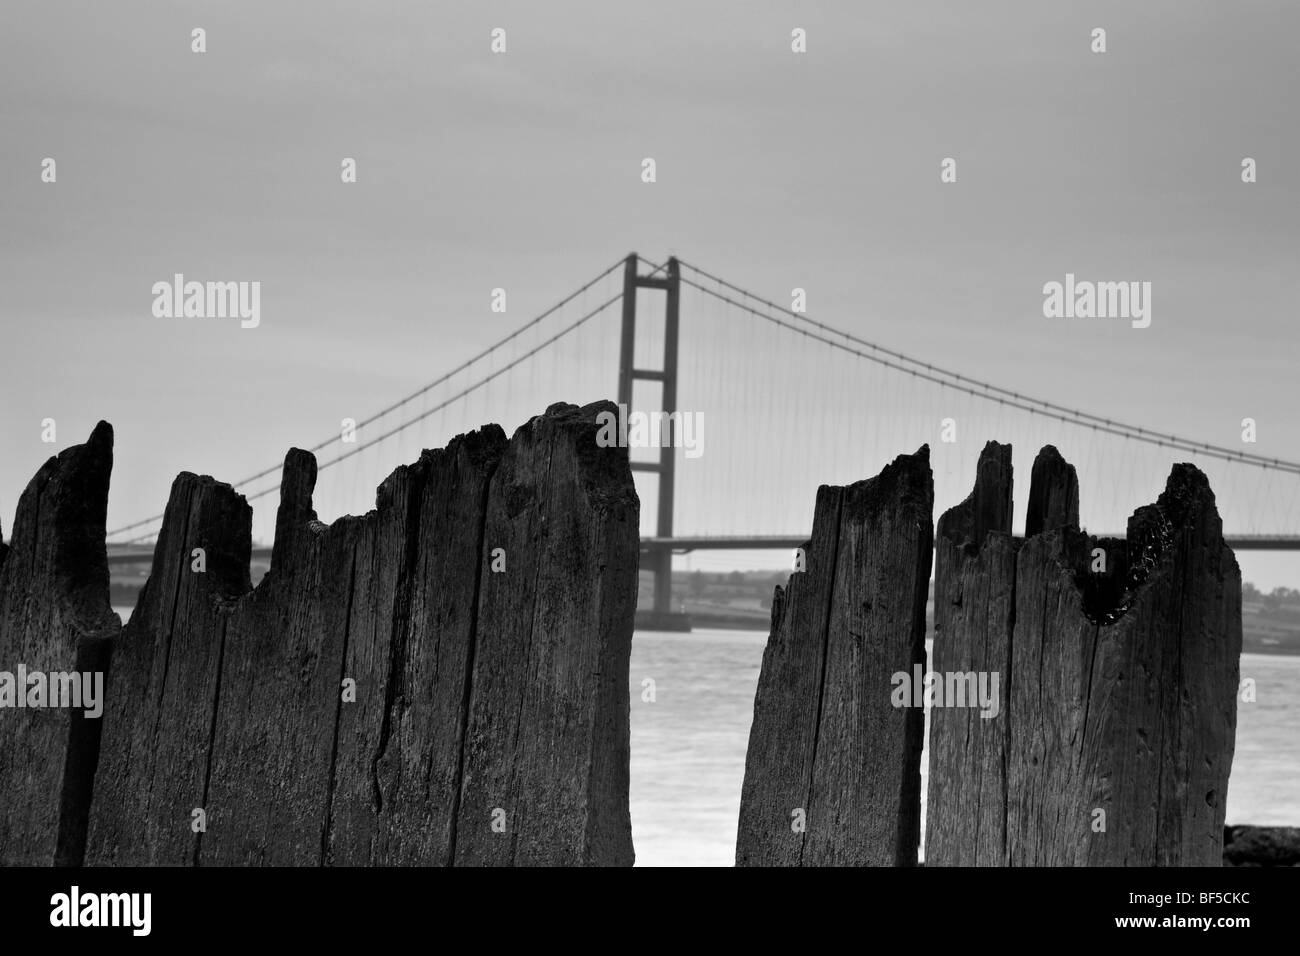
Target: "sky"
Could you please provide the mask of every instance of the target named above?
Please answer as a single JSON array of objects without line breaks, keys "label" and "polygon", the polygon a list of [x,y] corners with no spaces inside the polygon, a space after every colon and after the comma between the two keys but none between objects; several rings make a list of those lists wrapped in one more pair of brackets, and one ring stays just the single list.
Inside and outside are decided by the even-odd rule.
[{"label": "sky", "polygon": [[[804,287],[814,317],[945,366],[1075,407],[1230,447],[1241,447],[1241,419],[1258,421],[1257,454],[1300,460],[1294,319],[1300,242],[1299,6],[1282,2],[698,3],[74,3],[13,1],[0,5],[0,524],[8,532],[19,492],[44,460],[107,418],[117,429],[110,527],[162,510],[172,478],[183,469],[231,480],[254,472],[453,368],[633,249],[656,261],[676,254],[778,302]],[[1044,318],[1042,286],[1065,277],[1152,282],[1152,325]],[[261,282],[261,324],[155,317],[151,287],[178,272],[195,279]],[[1245,577],[1262,587],[1300,586],[1300,556],[1239,554]],[[735,364],[772,352],[758,339],[733,342]],[[532,404],[573,400],[555,379]],[[509,289],[508,312],[491,313],[489,291]],[[694,557],[694,567],[727,567],[733,555]],[[342,158],[357,159],[357,183],[340,182]],[[1241,182],[1242,157],[1256,159],[1258,182]],[[939,182],[943,158],[956,159],[957,182]],[[816,379],[817,358],[800,354],[802,378]],[[807,53],[791,52],[792,29],[806,30]],[[206,30],[206,53],[191,52],[193,28]],[[491,52],[492,29],[506,30],[506,52]],[[57,422],[57,443],[41,442],[44,419]],[[656,182],[641,181],[643,158],[655,158]],[[1091,51],[1095,27],[1106,29],[1106,53]],[[45,157],[57,161],[55,183],[41,181]]]}]

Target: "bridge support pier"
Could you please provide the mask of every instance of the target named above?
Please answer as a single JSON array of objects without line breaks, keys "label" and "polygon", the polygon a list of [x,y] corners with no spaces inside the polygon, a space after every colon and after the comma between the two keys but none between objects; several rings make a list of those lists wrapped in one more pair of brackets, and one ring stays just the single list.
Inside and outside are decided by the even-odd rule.
[{"label": "bridge support pier", "polygon": [[[679,267],[676,257],[669,257],[663,276],[638,274],[638,254],[630,253],[625,261],[618,394],[618,405],[630,412],[633,406],[633,387],[636,380],[660,382],[662,392],[662,412],[676,413],[677,391],[680,288]],[[690,631],[689,617],[672,607],[672,549],[670,545],[656,545],[642,550],[643,566],[648,567],[654,576],[652,609],[637,608],[637,626],[644,629]],[[664,349],[661,369],[642,369],[635,367],[636,319],[637,290],[642,288],[659,289],[665,291]],[[655,473],[658,477],[656,538],[672,538],[676,439],[674,418],[668,417],[666,426],[669,434],[660,442],[659,461],[631,461],[631,470]]]}]

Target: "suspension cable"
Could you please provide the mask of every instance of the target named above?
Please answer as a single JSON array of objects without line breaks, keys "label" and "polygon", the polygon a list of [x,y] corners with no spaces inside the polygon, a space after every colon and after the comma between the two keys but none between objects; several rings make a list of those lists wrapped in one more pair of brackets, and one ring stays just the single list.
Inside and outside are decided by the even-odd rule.
[{"label": "suspension cable", "polygon": [[[876,363],[974,396],[1068,423],[1163,447],[1167,446],[1190,452],[1203,453],[1223,460],[1300,474],[1300,463],[1248,453],[1143,428],[1052,403],[953,372],[884,347],[776,304],[680,259],[680,264],[702,277],[795,320],[907,364],[901,365],[849,347],[843,343],[814,334],[683,277],[681,281],[749,313]],[[994,392],[1006,397],[999,398],[987,392]]]},{"label": "suspension cable", "polygon": [[[885,367],[976,397],[1070,424],[1163,447],[1201,454],[1232,462],[1291,473],[1300,474],[1300,463],[1264,458],[1175,436],[1156,433],[1046,403],[963,377],[961,382],[946,380],[940,376],[959,377],[904,356],[902,360],[919,365],[922,370],[873,355],[768,314],[683,276],[681,282],[772,323]],[[856,337],[816,322],[818,327],[856,342]],[[976,386],[999,391],[1012,397],[996,397],[977,390]],[[867,348],[878,349],[872,343],[863,343]],[[702,271],[690,266],[696,274],[705,275]],[[746,295],[745,290],[727,286]],[[776,311],[789,312],[776,305]],[[896,358],[900,353],[887,353]]]},{"label": "suspension cable", "polygon": [[[625,263],[625,257],[619,260],[573,292],[499,341],[410,394],[367,417],[355,426],[360,429],[422,396],[511,342],[578,297]],[[585,322],[621,296],[622,292],[560,333],[540,345],[507,368],[511,367]],[[282,462],[233,483],[231,487],[240,488],[280,471]],[[110,537],[160,520],[164,515],[160,513],[117,528],[106,533]],[[338,439],[336,434],[308,448],[313,453],[320,451]],[[493,375],[456,396],[461,397],[496,375]],[[438,409],[433,409],[408,424],[421,420]],[[353,450],[353,455],[374,442],[369,442]],[[379,438],[390,437],[394,432],[390,431]],[[269,492],[261,492],[251,497],[260,497]],[[332,464],[346,456],[342,456],[326,464]]]}]

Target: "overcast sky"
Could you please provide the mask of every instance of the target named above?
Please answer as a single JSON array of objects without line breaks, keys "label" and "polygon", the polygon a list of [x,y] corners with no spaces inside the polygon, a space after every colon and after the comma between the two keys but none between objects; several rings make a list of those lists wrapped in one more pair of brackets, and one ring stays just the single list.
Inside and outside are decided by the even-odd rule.
[{"label": "overcast sky", "polygon": [[[999,3],[244,3],[14,2],[0,5],[0,521],[8,534],[18,493],[53,448],[40,442],[42,418],[58,421],[58,448],[82,440],[100,417],[115,424],[118,444],[109,525],[159,511],[178,470],[239,478],[395,399],[484,347],[632,249],[658,260],[673,252],[778,301],[806,287],[810,314],[929,360],[1075,407],[1237,448],[1244,416],[1259,421],[1258,453],[1300,459],[1300,390],[1296,372],[1300,7],[1287,2]],[[1071,271],[1083,278],[1152,282],[1152,326],[1044,319],[1041,287]],[[261,326],[153,317],[151,286],[179,271],[191,278],[262,282]],[[1239,555],[1248,580],[1300,587],[1300,559]],[[491,288],[509,289],[508,314],[488,312]],[[958,183],[939,184],[939,161],[957,159]],[[340,183],[341,158],[358,159],[358,183]],[[1107,29],[1107,53],[1090,52],[1091,28]],[[1259,182],[1240,182],[1244,156],[1257,159]],[[790,52],[792,28],[807,30],[807,54]],[[507,30],[507,53],[490,53],[492,28]],[[207,53],[190,52],[192,28],[207,30]],[[656,159],[658,182],[641,183],[642,158]],[[41,183],[43,158],[57,160],[57,183]],[[570,398],[556,382],[535,404]]]}]

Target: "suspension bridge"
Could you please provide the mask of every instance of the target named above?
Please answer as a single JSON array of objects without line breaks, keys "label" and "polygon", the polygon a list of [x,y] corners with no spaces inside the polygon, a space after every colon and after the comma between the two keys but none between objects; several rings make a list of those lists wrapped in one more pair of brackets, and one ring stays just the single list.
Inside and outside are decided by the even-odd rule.
[{"label": "suspension bridge", "polygon": [[[873,475],[896,455],[930,444],[937,513],[964,498],[986,439],[1012,443],[1021,475],[1042,444],[1054,444],[1079,470],[1081,523],[1092,531],[1122,537],[1128,514],[1156,498],[1174,461],[1193,461],[1211,478],[1229,545],[1238,550],[1300,550],[1300,464],[1091,414],[926,362],[762,297],[676,257],[659,264],[632,253],[492,345],[407,395],[309,447],[320,463],[315,502],[322,521],[372,508],[375,488],[394,468],[489,421],[510,431],[557,400],[581,404],[615,395],[622,407],[696,415],[700,426],[698,455],[684,457],[670,418],[665,441],[628,451],[642,501],[642,568],[654,575],[654,616],[671,615],[673,556],[695,551],[791,549],[806,541],[817,486],[852,482]],[[278,462],[233,484],[254,505],[254,557],[269,557],[281,466]],[[162,517],[161,512],[109,531],[109,564],[148,562]]]}]

